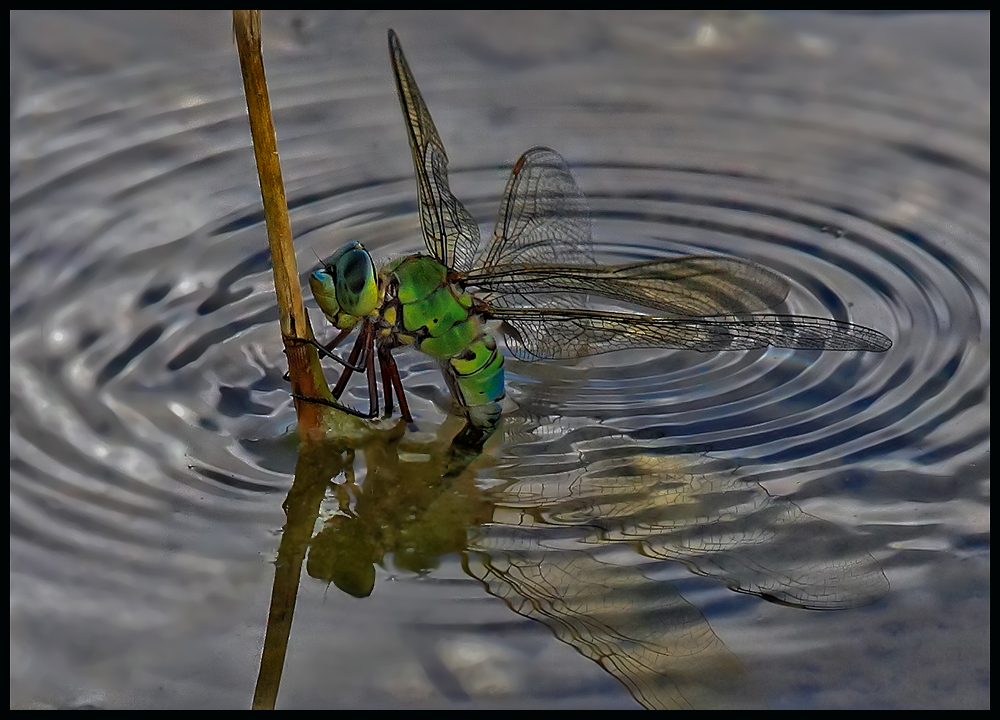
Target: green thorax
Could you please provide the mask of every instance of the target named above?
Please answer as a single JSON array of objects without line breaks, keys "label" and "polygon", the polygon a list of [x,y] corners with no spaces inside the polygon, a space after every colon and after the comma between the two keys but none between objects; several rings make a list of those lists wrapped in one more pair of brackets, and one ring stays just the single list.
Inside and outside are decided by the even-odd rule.
[{"label": "green thorax", "polygon": [[482,319],[472,312],[474,298],[460,287],[448,281],[448,272],[444,265],[429,256],[413,255],[391,262],[382,269],[380,283],[383,289],[382,317],[386,334],[395,336],[398,344],[414,344],[422,351],[434,357],[445,360],[460,357],[483,332]]},{"label": "green thorax", "polygon": [[383,300],[380,312],[382,341],[394,346],[412,344],[425,353],[442,361],[442,368],[449,386],[458,403],[467,409],[474,424],[483,427],[494,424],[499,419],[502,400],[505,396],[503,358],[481,315],[475,310],[475,298],[459,286],[449,281],[447,267],[429,256],[413,255],[390,263],[380,272],[380,285]]}]

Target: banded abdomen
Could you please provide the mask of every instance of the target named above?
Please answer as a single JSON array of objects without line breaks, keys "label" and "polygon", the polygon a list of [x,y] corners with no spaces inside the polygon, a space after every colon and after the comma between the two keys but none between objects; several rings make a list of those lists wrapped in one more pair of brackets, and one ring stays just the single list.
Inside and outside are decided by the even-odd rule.
[{"label": "banded abdomen", "polygon": [[440,360],[445,379],[458,403],[465,408],[471,422],[480,427],[493,426],[501,415],[501,402],[505,395],[503,357],[479,314],[474,311],[474,299],[467,291],[448,281],[446,267],[429,256],[412,255],[390,263],[381,272],[384,289],[381,316],[380,342],[389,342],[392,346],[411,344],[427,354]]}]

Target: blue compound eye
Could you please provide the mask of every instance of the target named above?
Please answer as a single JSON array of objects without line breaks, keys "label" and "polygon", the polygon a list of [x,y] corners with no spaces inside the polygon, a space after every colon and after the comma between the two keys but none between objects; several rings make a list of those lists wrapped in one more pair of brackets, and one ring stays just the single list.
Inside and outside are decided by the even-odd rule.
[{"label": "blue compound eye", "polygon": [[344,311],[354,316],[364,316],[374,312],[378,301],[378,286],[375,268],[370,254],[358,242],[344,247],[333,262],[337,299],[339,304]]}]

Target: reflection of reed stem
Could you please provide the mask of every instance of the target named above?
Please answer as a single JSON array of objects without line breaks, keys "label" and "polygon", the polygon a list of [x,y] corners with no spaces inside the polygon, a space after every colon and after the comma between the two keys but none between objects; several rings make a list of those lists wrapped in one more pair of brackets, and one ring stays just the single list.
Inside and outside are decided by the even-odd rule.
[{"label": "reflection of reed stem", "polygon": [[[313,335],[302,299],[282,178],[262,59],[259,11],[233,10],[233,27],[240,60],[269,243],[282,338],[289,365],[289,376],[295,396],[334,400],[324,377],[316,349],[311,343]],[[318,441],[332,435],[356,440],[368,427],[363,421],[319,403],[296,400],[296,408],[301,446],[295,481],[285,504],[287,519],[278,553],[264,648],[253,703],[254,709],[272,709],[276,701],[293,617],[301,569],[327,482],[343,468],[342,446],[332,448]]]},{"label": "reflection of reed stem", "polygon": [[[282,339],[289,364],[289,375],[293,392],[299,396],[333,399],[325,380],[315,348],[303,342],[313,339],[312,330],[303,304],[282,177],[261,52],[260,11],[233,10],[234,33],[239,55],[270,249]],[[296,406],[300,436],[304,440],[317,440],[323,437],[330,427],[341,425],[340,413],[324,405],[296,400]]]},{"label": "reflection of reed stem", "polygon": [[286,519],[275,565],[275,575],[261,662],[252,705],[253,709],[273,709],[279,689],[294,612],[302,566],[312,535],[316,518],[329,481],[343,470],[344,454],[317,444],[303,445],[296,467],[295,480],[284,503]]}]

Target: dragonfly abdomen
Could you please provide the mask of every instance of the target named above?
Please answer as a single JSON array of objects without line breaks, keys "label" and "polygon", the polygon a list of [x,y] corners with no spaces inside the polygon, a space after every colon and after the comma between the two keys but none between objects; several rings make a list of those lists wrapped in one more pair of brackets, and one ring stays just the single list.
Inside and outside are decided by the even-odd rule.
[{"label": "dragonfly abdomen", "polygon": [[384,335],[393,345],[412,344],[424,353],[440,360],[445,378],[457,402],[466,409],[472,422],[478,425],[495,424],[500,415],[500,402],[504,397],[503,357],[482,319],[473,309],[474,299],[467,291],[448,281],[445,266],[429,256],[414,255],[392,263],[383,271],[386,287],[382,316],[385,323]]},{"label": "dragonfly abdomen", "polygon": [[483,328],[479,338],[471,343],[463,355],[452,358],[442,365],[445,378],[453,395],[460,404],[468,410],[472,422],[479,427],[492,426],[499,420],[502,408],[501,402],[505,396],[504,360],[492,336]]}]

